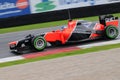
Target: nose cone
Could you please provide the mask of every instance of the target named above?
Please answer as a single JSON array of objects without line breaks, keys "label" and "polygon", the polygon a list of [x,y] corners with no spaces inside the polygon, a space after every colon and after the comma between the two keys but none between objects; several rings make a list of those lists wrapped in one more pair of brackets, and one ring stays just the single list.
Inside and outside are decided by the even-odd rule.
[{"label": "nose cone", "polygon": [[17,45],[18,41],[14,41],[7,44],[11,45]]}]

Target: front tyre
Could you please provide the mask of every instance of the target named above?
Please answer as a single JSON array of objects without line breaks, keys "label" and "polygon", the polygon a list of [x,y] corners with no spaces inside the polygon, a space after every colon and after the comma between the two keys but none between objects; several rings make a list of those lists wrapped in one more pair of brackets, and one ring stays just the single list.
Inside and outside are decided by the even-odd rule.
[{"label": "front tyre", "polygon": [[44,50],[47,44],[46,40],[42,37],[40,36],[36,36],[32,41],[33,46],[35,50],[41,51]]},{"label": "front tyre", "polygon": [[106,26],[105,33],[105,37],[108,39],[114,39],[119,35],[119,31],[118,31],[117,27],[113,26],[108,26],[107,28]]}]

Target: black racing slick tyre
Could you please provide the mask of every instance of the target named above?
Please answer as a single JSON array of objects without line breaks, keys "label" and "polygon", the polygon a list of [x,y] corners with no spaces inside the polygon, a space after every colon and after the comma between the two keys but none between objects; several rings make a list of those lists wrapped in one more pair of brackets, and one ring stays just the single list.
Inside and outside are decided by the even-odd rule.
[{"label": "black racing slick tyre", "polygon": [[105,37],[108,39],[115,39],[119,34],[118,28],[114,26],[108,26],[107,28],[106,26],[105,33]]},{"label": "black racing slick tyre", "polygon": [[32,41],[33,46],[35,50],[40,51],[44,50],[47,44],[46,40],[42,37],[40,36],[36,36]]}]

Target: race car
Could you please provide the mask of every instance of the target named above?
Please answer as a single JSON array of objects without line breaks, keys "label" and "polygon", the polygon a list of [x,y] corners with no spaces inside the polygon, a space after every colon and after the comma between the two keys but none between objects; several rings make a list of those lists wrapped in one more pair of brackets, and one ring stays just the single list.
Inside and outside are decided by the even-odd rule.
[{"label": "race car", "polygon": [[71,18],[68,22],[67,26],[62,27],[62,29],[60,29],[53,31],[47,32],[43,34],[35,35],[30,34],[26,36],[23,40],[15,41],[9,43],[9,47],[11,51],[18,52],[28,49],[33,49],[39,51],[41,51],[45,49],[47,45],[47,43],[50,43],[52,46],[63,45],[67,43],[76,42],[87,40],[91,40],[101,38],[111,39],[115,39],[119,34],[119,22],[118,17],[114,17],[113,15],[102,15],[100,16],[99,17],[99,21],[97,22],[93,22],[82,20],[71,20]]}]

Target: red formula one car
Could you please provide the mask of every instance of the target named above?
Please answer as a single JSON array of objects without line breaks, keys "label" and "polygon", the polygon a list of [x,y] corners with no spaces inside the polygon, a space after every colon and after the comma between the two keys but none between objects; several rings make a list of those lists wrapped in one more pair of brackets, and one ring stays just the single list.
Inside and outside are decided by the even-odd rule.
[{"label": "red formula one car", "polygon": [[111,15],[101,15],[103,16],[99,16],[99,22],[92,22],[81,20],[70,20],[68,21],[68,25],[59,30],[48,32],[44,34],[36,35],[38,36],[33,35],[29,34],[31,35],[26,36],[23,40],[10,42],[9,44],[10,50],[17,52],[18,52],[28,49],[34,49],[40,51],[44,50],[46,48],[47,44],[47,42],[51,44],[52,45],[65,44],[69,42],[76,42],[85,40],[89,40],[101,38],[114,39],[118,36],[119,32],[118,28],[119,20],[118,22],[118,17],[115,17]]}]

